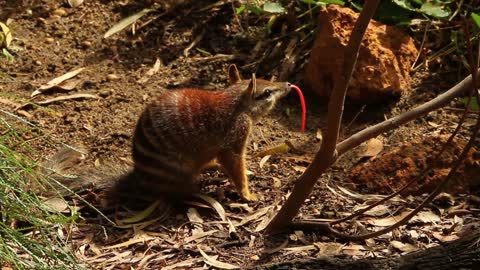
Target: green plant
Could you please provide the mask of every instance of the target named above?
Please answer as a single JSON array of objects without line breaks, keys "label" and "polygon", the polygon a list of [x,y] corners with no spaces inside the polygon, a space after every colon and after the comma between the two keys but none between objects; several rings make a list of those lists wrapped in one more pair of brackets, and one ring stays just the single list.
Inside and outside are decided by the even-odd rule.
[{"label": "green plant", "polygon": [[46,135],[35,132],[36,128],[30,124],[0,109],[0,265],[17,269],[77,269],[81,268],[77,263],[74,257],[68,250],[68,239],[63,234],[65,226],[70,224],[77,218],[76,214],[65,215],[55,210],[43,203],[41,198],[23,188],[32,186],[32,182],[42,185],[48,185],[48,177],[39,173],[38,164],[34,159],[35,155],[34,149],[24,138],[34,138],[45,141],[49,145],[48,139],[42,139]]}]

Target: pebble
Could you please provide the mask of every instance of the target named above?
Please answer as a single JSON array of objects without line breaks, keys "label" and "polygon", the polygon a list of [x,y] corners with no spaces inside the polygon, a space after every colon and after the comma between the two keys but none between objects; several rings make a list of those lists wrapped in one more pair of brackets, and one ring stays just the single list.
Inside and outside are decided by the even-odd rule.
[{"label": "pebble", "polygon": [[50,37],[47,37],[43,40],[47,43],[49,43],[49,44],[54,42],[55,41],[54,38]]},{"label": "pebble", "polygon": [[90,48],[92,46],[92,42],[86,40],[86,41],[81,42],[82,47],[86,48]]},{"label": "pebble", "polygon": [[57,9],[53,11],[52,14],[54,15],[61,16],[59,17],[66,15],[67,12],[63,9]]},{"label": "pebble", "polygon": [[107,76],[107,80],[111,81],[118,80],[120,77],[118,75],[114,74],[108,74]]}]

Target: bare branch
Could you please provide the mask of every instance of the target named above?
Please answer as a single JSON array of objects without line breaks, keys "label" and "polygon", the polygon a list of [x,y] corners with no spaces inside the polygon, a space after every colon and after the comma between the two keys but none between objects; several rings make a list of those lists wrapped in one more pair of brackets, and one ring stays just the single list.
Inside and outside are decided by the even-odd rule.
[{"label": "bare branch", "polygon": [[[472,77],[471,75],[447,91],[433,99],[413,109],[402,114],[365,129],[351,136],[337,145],[337,151],[339,156],[351,149],[370,139],[390,130],[397,128],[397,127],[417,118],[439,108],[443,107],[455,98],[464,93],[472,87]],[[477,72],[477,78],[480,74],[480,69]]]},{"label": "bare branch", "polygon": [[293,218],[298,212],[300,207],[311,192],[316,181],[320,177],[336,158],[336,146],[338,138],[343,110],[345,97],[351,77],[355,66],[362,40],[368,25],[376,10],[380,0],[367,0],[352,31],[347,47],[345,49],[345,53],[343,61],[343,75],[340,81],[335,85],[331,95],[328,107],[328,114],[326,132],[324,132],[324,138],[320,149],[317,153],[313,161],[304,173],[299,179],[292,192],[285,204],[267,227],[267,233],[277,232],[282,229],[291,222]]}]

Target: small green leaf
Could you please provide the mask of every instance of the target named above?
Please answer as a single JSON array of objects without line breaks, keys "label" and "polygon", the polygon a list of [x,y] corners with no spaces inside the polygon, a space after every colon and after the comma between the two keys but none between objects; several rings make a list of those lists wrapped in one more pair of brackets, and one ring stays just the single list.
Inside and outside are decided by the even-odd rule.
[{"label": "small green leaf", "polygon": [[480,105],[478,103],[476,98],[471,98],[469,104],[468,101],[469,97],[463,97],[465,98],[461,98],[460,101],[462,103],[469,108],[469,110],[477,112],[480,111]]},{"label": "small green leaf", "polygon": [[107,38],[121,31],[122,30],[135,22],[143,16],[148,13],[154,10],[150,9],[144,9],[139,12],[132,15],[121,20],[107,31],[104,36],[104,38]]},{"label": "small green leaf", "polygon": [[256,5],[252,5],[248,4],[246,5],[246,9],[247,9],[257,15],[259,15],[264,11],[261,8]]},{"label": "small green leaf", "polygon": [[[341,0],[316,0],[318,1],[312,0],[302,0],[300,1],[307,4],[311,4],[321,6],[325,6],[329,4],[337,4],[343,6],[345,5],[345,2]],[[355,3],[351,2],[352,5]]]},{"label": "small green leaf", "polygon": [[438,4],[435,4],[427,2],[422,5],[419,11],[426,14],[427,15],[437,18],[445,18],[449,16],[450,16],[451,11],[447,8],[449,7],[444,7]]},{"label": "small green leaf", "polygon": [[398,6],[411,11],[417,11],[417,9],[409,2],[411,1],[405,0],[392,0],[392,2],[396,4]]},{"label": "small green leaf", "polygon": [[2,53],[6,58],[8,62],[13,62],[14,57],[13,56],[6,48],[3,48],[2,51]]},{"label": "small green leaf", "polygon": [[236,14],[239,15],[245,11],[246,10],[246,6],[244,5],[241,6],[236,9]]},{"label": "small green leaf", "polygon": [[473,20],[477,26],[478,27],[480,28],[480,15],[477,14],[472,12],[471,16]]},{"label": "small green leaf", "polygon": [[285,8],[279,3],[268,2],[264,4],[263,9],[265,11],[271,13],[283,13],[285,12]]}]

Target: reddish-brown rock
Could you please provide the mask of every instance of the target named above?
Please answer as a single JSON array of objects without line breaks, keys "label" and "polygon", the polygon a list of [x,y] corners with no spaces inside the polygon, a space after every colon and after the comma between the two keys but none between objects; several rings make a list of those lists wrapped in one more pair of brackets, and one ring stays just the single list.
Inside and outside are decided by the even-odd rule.
[{"label": "reddish-brown rock", "polygon": [[[412,38],[395,26],[387,26],[372,20],[368,27],[362,44],[354,73],[350,83],[347,95],[350,99],[359,102],[369,103],[384,100],[393,96],[399,96],[404,91],[410,89],[410,81],[409,70],[417,55],[417,51]],[[322,96],[327,96],[333,88],[333,84],[339,80],[342,69],[344,51],[358,15],[352,9],[331,5],[319,14],[319,22],[316,40],[312,49],[306,76],[307,80],[313,91]]]}]

